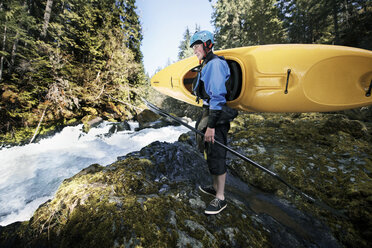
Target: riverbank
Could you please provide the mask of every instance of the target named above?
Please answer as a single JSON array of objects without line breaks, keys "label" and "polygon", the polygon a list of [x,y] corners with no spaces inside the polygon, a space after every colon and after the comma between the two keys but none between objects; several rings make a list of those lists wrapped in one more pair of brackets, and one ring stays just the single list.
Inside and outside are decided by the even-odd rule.
[{"label": "riverbank", "polygon": [[61,131],[50,137],[43,139],[36,143],[0,149],[0,155],[2,159],[0,185],[0,225],[6,225],[15,221],[26,220],[30,218],[39,205],[52,197],[63,180],[71,177],[91,164],[96,162],[106,166],[116,161],[116,157],[131,152],[136,151],[156,140],[174,142],[186,129],[179,126],[171,126],[157,129],[151,128],[138,130],[139,123],[131,121],[126,126],[121,123],[104,121],[96,127],[92,127],[88,133],[83,132],[83,125],[67,126]]},{"label": "riverbank", "polygon": [[88,132],[90,128],[95,127],[103,121],[116,122],[120,122],[125,123],[134,119],[140,114],[143,109],[143,105],[139,107],[133,106],[132,111],[126,109],[121,106],[120,103],[115,105],[114,103],[110,102],[107,107],[103,110],[92,108],[82,108],[82,111],[70,115],[70,118],[57,118],[56,120],[54,115],[50,115],[44,118],[39,118],[40,124],[39,130],[36,121],[33,122],[33,125],[15,128],[12,129],[5,133],[0,133],[0,147],[5,147],[28,144],[34,136],[33,142],[36,142],[44,138],[51,136],[60,131],[67,126],[74,126],[79,124],[83,124],[83,131]]},{"label": "riverbank", "polygon": [[[260,114],[241,113],[233,122],[230,132],[230,146],[276,173],[294,186],[346,216],[345,218],[307,202],[279,182],[239,159],[229,156],[229,174],[236,179],[228,181],[229,208],[218,216],[210,217],[201,214],[209,200],[197,191],[196,185],[209,179],[202,155],[197,152],[192,134],[182,135],[177,144],[154,143],[138,152],[127,155],[108,168],[94,165],[66,181],[61,185],[55,198],[41,206],[29,222],[18,223],[2,228],[0,232],[3,237],[10,237],[18,242],[31,242],[34,246],[56,242],[56,246],[64,244],[73,245],[82,244],[73,237],[83,237],[84,245],[103,244],[108,246],[163,245],[169,246],[186,245],[217,247],[225,246],[236,247],[248,245],[274,247],[370,247],[371,241],[372,211],[371,207],[372,187],[371,175],[372,167],[372,122],[350,118],[344,113]],[[97,240],[93,237],[112,237],[106,240]],[[260,193],[250,194],[255,187]],[[36,235],[37,239],[29,240],[30,235]],[[94,222],[103,218],[104,222]],[[79,224],[83,218],[85,224]],[[15,233],[21,233],[23,238]]]}]

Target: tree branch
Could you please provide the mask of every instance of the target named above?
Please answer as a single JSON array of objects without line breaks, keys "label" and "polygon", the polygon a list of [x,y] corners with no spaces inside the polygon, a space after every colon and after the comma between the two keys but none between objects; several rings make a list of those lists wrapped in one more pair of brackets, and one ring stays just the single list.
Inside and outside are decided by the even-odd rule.
[{"label": "tree branch", "polygon": [[32,138],[29,143],[30,144],[32,143],[35,138],[37,134],[42,121],[45,115],[46,109],[47,111],[47,107],[46,106],[44,110],[41,118],[36,129]]}]

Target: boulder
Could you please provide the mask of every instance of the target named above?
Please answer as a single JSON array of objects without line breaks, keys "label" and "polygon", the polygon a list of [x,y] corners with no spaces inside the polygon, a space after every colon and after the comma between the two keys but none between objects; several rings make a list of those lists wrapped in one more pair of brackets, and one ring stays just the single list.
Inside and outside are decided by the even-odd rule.
[{"label": "boulder", "polygon": [[136,131],[146,128],[159,128],[171,125],[178,125],[180,124],[176,122],[160,116],[147,109],[146,109],[139,113],[136,118],[139,124],[139,126]]},{"label": "boulder", "polygon": [[0,227],[0,247],[193,247],[370,247],[372,219],[372,159],[371,122],[352,119],[341,113],[333,114],[323,113],[271,114],[267,113],[241,114],[232,122],[229,137],[229,146],[277,174],[290,184],[316,199],[318,204],[314,204],[304,199],[279,181],[237,157],[228,154],[228,173],[226,189],[228,207],[215,217],[203,214],[204,209],[212,198],[199,192],[198,186],[211,183],[206,163],[201,153],[196,150],[194,133],[183,134],[176,143],[155,142],[138,151],[118,158],[117,162],[105,167],[95,164],[62,183],[53,199],[40,206],[30,221],[14,223],[5,227]]},{"label": "boulder", "polygon": [[30,221],[14,223],[0,229],[0,247],[7,247],[189,247],[315,247],[341,247],[326,225],[311,215],[299,210],[289,202],[253,189],[238,178],[229,174],[226,192],[228,199],[228,208],[218,215],[212,216],[203,214],[205,207],[213,198],[200,193],[197,185],[210,183],[210,178],[204,158],[190,143],[194,139],[183,137],[184,142],[167,143],[163,142],[155,142],[139,151],[120,157],[118,161],[106,167],[94,164],[62,183],[53,199],[40,206]]}]

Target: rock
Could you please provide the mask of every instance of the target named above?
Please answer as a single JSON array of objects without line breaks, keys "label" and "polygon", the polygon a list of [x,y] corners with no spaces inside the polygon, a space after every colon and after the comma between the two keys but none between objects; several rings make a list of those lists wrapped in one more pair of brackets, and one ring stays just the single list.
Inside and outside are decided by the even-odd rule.
[{"label": "rock", "polygon": [[136,118],[139,124],[140,125],[144,125],[144,124],[149,122],[153,122],[159,119],[160,117],[160,116],[147,109],[145,109],[137,115]]},{"label": "rock", "polygon": [[100,117],[89,115],[88,115],[82,118],[83,125],[84,123],[83,128],[84,132],[88,133],[90,129],[90,128],[98,126],[98,125],[104,120]]},{"label": "rock", "polygon": [[228,206],[220,215],[208,216],[203,214],[204,208],[212,198],[198,192],[197,185],[211,183],[206,163],[201,153],[196,150],[195,137],[192,132],[181,135],[177,143],[155,142],[140,150],[118,158],[117,162],[105,167],[95,164],[62,183],[54,198],[40,206],[30,221],[14,223],[5,227],[0,227],[0,247],[150,247],[317,247],[370,247],[372,219],[372,180],[371,123],[349,118],[343,114],[300,113],[296,114],[240,114],[233,122],[229,137],[229,146],[277,174],[295,187],[330,207],[322,208],[305,200],[274,178],[228,153],[229,168],[226,189]]},{"label": "rock", "polygon": [[165,127],[171,125],[177,126],[180,125],[179,123],[170,121],[168,119],[164,118],[161,118],[157,120],[152,122],[143,123],[142,125],[140,124],[138,128],[135,130],[138,131],[147,128],[156,128],[154,129]]},{"label": "rock", "polygon": [[122,122],[116,122],[111,124],[111,128],[109,130],[109,134],[108,132],[107,136],[110,136],[115,133],[123,131],[131,130],[131,128],[128,122],[124,121]]},{"label": "rock", "polygon": [[339,115],[330,115],[320,131],[321,134],[331,134],[341,131],[348,133],[357,138],[365,137],[368,136],[366,125],[361,121],[355,120],[350,120],[345,117],[347,116]]},{"label": "rock", "polygon": [[372,122],[372,106],[366,106],[368,107],[363,107],[355,109],[348,110],[342,111],[342,113],[350,118],[350,119],[363,121],[366,122]]},{"label": "rock", "polygon": [[87,124],[91,127],[96,127],[104,120],[100,117],[96,117],[92,119],[87,122]]},{"label": "rock", "polygon": [[[276,173],[292,185],[300,189],[309,195],[315,197],[340,213],[344,213],[348,219],[336,216],[331,212],[308,203],[295,194],[285,186],[251,165],[236,158],[230,156],[230,169],[245,182],[253,185],[265,191],[274,193],[293,202],[302,209],[307,209],[326,222],[339,241],[346,247],[369,247],[371,243],[370,227],[372,226],[372,206],[370,202],[372,195],[372,159],[372,142],[371,138],[372,126],[370,122],[364,122],[360,120],[352,120],[342,114],[301,113],[303,114],[241,114],[234,122],[239,123],[231,135],[231,147],[241,152],[260,164]],[[257,115],[265,119],[258,122]],[[280,123],[280,127],[276,127],[271,123]]]},{"label": "rock", "polygon": [[159,128],[171,125],[176,125],[174,126],[180,125],[180,124],[174,121],[160,116],[147,109],[145,109],[139,114],[138,114],[136,118],[139,124],[139,126],[136,131],[146,128]]},{"label": "rock", "polygon": [[210,183],[210,176],[203,156],[188,142],[176,142],[172,144],[161,142],[155,142],[140,150],[122,157],[116,162],[106,167],[94,164],[62,183],[53,199],[40,206],[30,221],[16,223],[0,228],[0,247],[121,247],[132,247],[136,246],[149,247],[242,247],[250,246],[255,247],[323,247],[341,247],[324,224],[312,216],[301,212],[288,202],[281,202],[276,197],[268,198],[267,194],[252,189],[237,178],[229,174],[227,192],[228,198],[228,207],[220,215],[208,216],[203,213],[205,207],[212,198],[200,193],[196,185]]},{"label": "rock", "polygon": [[162,102],[160,107],[170,113],[173,113],[178,116],[183,117],[185,116],[197,120],[199,116],[200,116],[202,112],[202,108],[197,106],[192,105],[178,100],[170,97],[166,97]]}]

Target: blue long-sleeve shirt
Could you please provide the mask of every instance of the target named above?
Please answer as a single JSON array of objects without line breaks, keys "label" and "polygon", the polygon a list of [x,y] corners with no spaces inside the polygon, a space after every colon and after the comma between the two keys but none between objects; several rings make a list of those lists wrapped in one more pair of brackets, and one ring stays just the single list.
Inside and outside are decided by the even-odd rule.
[{"label": "blue long-sleeve shirt", "polygon": [[201,75],[201,79],[204,83],[205,91],[209,95],[210,99],[209,104],[211,110],[222,110],[222,106],[225,105],[226,101],[225,95],[227,94],[226,86],[225,84],[230,76],[230,70],[228,65],[226,61],[217,57],[207,63],[202,70]]}]

